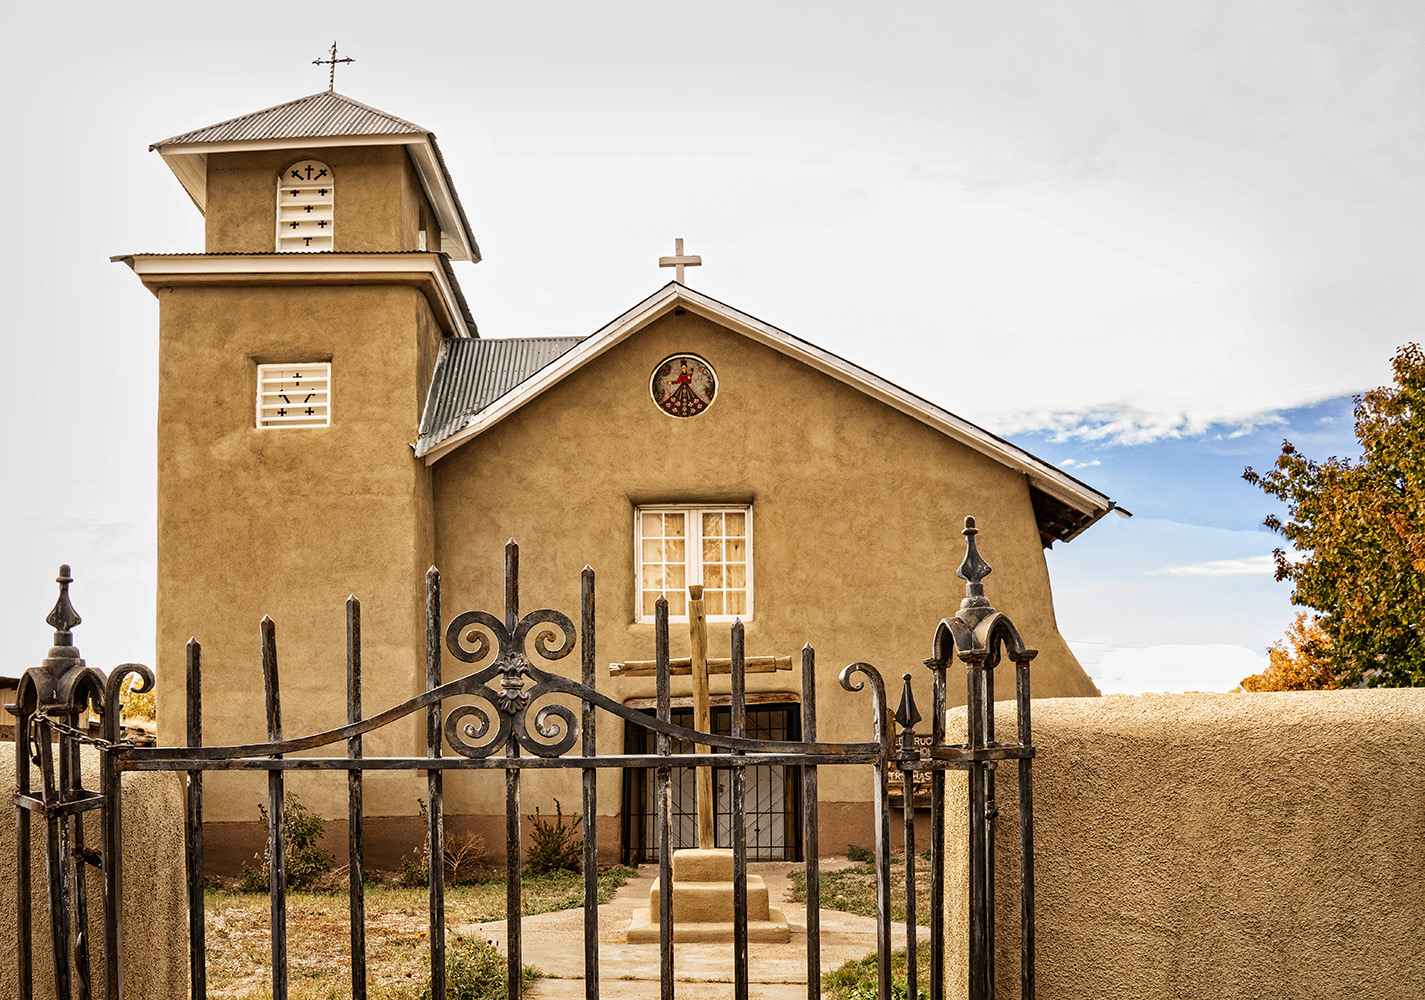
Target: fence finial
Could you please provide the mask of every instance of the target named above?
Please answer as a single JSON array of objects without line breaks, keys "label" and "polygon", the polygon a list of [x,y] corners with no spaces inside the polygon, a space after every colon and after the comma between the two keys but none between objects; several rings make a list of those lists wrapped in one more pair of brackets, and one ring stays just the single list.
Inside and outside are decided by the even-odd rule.
[{"label": "fence finial", "polygon": [[56,582],[60,585],[60,591],[54,608],[44,620],[55,629],[53,646],[41,665],[57,679],[74,666],[84,667],[84,662],[73,642],[72,629],[83,621],[72,605],[69,594],[69,584],[73,582],[69,565],[61,564]]},{"label": "fence finial", "polygon": [[961,531],[967,541],[965,558],[957,571],[957,577],[966,580],[966,597],[962,600],[961,610],[989,607],[989,601],[984,595],[983,579],[991,573],[992,569],[978,552],[975,536],[979,533],[973,516],[965,516],[965,528]]}]

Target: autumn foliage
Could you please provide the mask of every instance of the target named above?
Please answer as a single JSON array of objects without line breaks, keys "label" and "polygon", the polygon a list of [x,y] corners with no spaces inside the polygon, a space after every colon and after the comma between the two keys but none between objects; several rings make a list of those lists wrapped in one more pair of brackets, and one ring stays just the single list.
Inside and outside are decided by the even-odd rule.
[{"label": "autumn foliage", "polygon": [[1334,688],[1336,684],[1330,661],[1327,655],[1332,642],[1317,617],[1299,612],[1284,638],[1272,644],[1268,651],[1269,665],[1264,671],[1244,678],[1240,683],[1241,689],[1248,692],[1319,690]]},{"label": "autumn foliage", "polygon": [[1261,476],[1248,467],[1243,478],[1287,504],[1287,520],[1268,516],[1265,525],[1285,537],[1297,552],[1295,561],[1282,549],[1276,549],[1276,579],[1293,581],[1292,603],[1315,610],[1327,644],[1310,646],[1325,660],[1336,685],[1425,686],[1425,486],[1425,354],[1417,343],[1400,347],[1392,362],[1395,383],[1355,397],[1355,433],[1363,451],[1359,460],[1332,458],[1319,462],[1307,458],[1286,441],[1273,469]]}]

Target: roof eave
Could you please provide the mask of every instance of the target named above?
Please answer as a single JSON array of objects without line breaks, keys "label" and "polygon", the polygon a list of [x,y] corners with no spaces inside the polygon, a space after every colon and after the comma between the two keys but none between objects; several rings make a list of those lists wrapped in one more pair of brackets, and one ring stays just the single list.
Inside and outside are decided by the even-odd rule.
[{"label": "roof eave", "polygon": [[443,252],[387,252],[359,253],[323,252],[319,253],[133,254],[111,256],[110,262],[127,264],[150,290],[173,284],[198,284],[237,279],[250,283],[254,279],[271,283],[298,282],[341,283],[363,275],[367,281],[419,285],[428,290],[428,298],[442,327],[455,337],[479,337],[473,318],[455,275]]},{"label": "roof eave", "polygon": [[216,153],[312,148],[324,145],[401,145],[405,147],[441,227],[442,250],[453,259],[477,262],[481,259],[479,248],[443,157],[431,132],[330,136],[319,136],[184,143],[164,142],[152,144],[149,149],[159,153],[202,213],[206,213],[206,177],[207,157]]},{"label": "roof eave", "polygon": [[876,399],[1023,473],[1034,488],[1082,513],[1090,521],[1074,528],[1065,540],[1075,536],[1114,507],[1106,495],[1005,440],[840,357],[685,286],[671,282],[600,329],[562,357],[473,416],[462,430],[419,453],[429,466],[490,427],[574,371],[665,314],[680,306],[794,357],[829,376],[852,385]]}]

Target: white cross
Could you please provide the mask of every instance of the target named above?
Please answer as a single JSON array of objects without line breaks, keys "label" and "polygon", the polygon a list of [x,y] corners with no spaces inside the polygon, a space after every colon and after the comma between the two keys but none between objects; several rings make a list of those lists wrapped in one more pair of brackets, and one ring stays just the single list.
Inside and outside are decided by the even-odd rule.
[{"label": "white cross", "polygon": [[675,243],[675,254],[671,256],[663,256],[659,258],[659,267],[675,267],[675,280],[681,285],[684,281],[684,266],[700,266],[702,262],[700,256],[692,255],[684,256],[684,242],[683,238],[676,238]]}]

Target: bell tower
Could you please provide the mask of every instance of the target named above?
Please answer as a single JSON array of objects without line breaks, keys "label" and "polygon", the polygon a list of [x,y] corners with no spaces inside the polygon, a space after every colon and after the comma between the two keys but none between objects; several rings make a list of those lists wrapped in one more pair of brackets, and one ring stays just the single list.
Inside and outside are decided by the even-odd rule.
[{"label": "bell tower", "polygon": [[[153,144],[205,218],[204,252],[120,256],[159,301],[158,520],[157,616],[160,742],[172,746],[185,741],[184,646],[191,635],[202,643],[206,744],[217,745],[263,738],[262,679],[258,624],[265,613],[276,621],[286,731],[300,735],[344,724],[344,616],[344,601],[353,592],[362,600],[365,703],[374,710],[403,701],[422,687],[424,678],[424,571],[435,560],[431,470],[411,452],[441,341],[479,336],[450,262],[479,260],[479,251],[432,132],[328,90]],[[208,820],[255,821],[254,797],[209,794]],[[418,737],[414,727],[371,739],[367,754],[410,754]],[[410,811],[410,795],[373,789],[367,800],[372,814]],[[297,785],[306,803],[330,816],[340,790]]]}]

